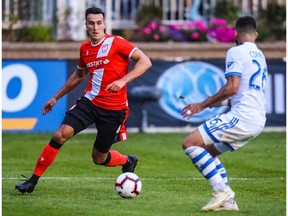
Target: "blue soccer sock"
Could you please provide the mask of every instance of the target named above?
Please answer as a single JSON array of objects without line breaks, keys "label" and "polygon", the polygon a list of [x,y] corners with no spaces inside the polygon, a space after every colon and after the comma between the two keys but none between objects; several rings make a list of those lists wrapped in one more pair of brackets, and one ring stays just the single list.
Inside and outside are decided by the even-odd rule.
[{"label": "blue soccer sock", "polygon": [[214,157],[214,160],[216,167],[217,170],[220,174],[224,182],[227,186],[229,186],[228,179],[227,175],[226,170],[218,157]]},{"label": "blue soccer sock", "polygon": [[196,146],[192,146],[185,149],[185,151],[186,155],[191,159],[193,164],[195,165],[198,170],[208,181],[212,187],[214,192],[215,191],[221,190],[225,188],[226,188],[226,186],[224,182],[222,177],[218,171],[215,164],[214,159],[204,148]]}]

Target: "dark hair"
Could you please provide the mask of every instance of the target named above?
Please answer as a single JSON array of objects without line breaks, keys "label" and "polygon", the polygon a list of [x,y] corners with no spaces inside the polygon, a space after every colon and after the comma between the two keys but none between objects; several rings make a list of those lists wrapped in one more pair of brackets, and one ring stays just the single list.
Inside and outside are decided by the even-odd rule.
[{"label": "dark hair", "polygon": [[251,33],[256,31],[256,22],[254,18],[250,16],[243,16],[245,17],[240,17],[237,21],[235,27],[237,32],[240,33]]},{"label": "dark hair", "polygon": [[87,16],[90,14],[102,14],[104,19],[105,19],[105,13],[99,8],[93,6],[88,8],[87,8],[85,13],[85,17],[87,21]]}]

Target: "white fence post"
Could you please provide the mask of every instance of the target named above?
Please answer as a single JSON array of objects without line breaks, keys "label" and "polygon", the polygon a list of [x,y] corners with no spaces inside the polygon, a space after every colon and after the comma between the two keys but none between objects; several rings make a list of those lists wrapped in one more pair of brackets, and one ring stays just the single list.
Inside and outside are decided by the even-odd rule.
[{"label": "white fence post", "polygon": [[86,33],[85,20],[85,3],[84,5],[82,1],[70,1],[71,13],[68,19],[69,21],[69,25],[71,32],[71,37],[72,39],[77,41],[81,40],[85,40],[87,37]]},{"label": "white fence post", "polygon": [[106,18],[105,17],[106,21],[106,33],[108,34],[112,34],[112,0],[106,0],[106,10],[105,14]]},{"label": "white fence post", "polygon": [[66,9],[67,11],[66,0],[57,0],[57,16],[58,20],[57,29],[57,38],[58,40],[62,40],[66,39],[66,35],[68,30],[66,27],[65,14]]}]

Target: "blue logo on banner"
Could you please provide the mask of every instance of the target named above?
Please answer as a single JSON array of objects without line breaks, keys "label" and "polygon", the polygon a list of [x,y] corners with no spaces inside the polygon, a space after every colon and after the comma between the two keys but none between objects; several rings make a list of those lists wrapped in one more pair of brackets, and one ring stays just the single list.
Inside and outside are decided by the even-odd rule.
[{"label": "blue logo on banner", "polygon": [[180,63],[170,68],[163,73],[159,79],[157,83],[157,87],[162,90],[162,97],[159,102],[161,107],[170,115],[175,118],[193,123],[197,123],[202,122],[216,115],[224,112],[228,107],[220,107],[209,109],[210,108],[205,109],[201,112],[195,115],[189,120],[183,119],[181,112],[184,107],[189,104],[203,101],[209,96],[213,95],[224,85],[226,81],[224,75],[224,71],[217,67],[213,65],[207,63],[196,61],[190,61],[188,62]]},{"label": "blue logo on banner", "polygon": [[66,96],[60,99],[53,108],[53,111],[45,116],[42,115],[42,108],[46,101],[52,97],[64,84],[66,81],[66,61],[39,61],[35,60],[19,61],[14,60],[8,61],[4,60],[2,64],[2,129],[5,131],[31,131],[35,132],[52,131],[56,130],[61,122],[66,110]]}]

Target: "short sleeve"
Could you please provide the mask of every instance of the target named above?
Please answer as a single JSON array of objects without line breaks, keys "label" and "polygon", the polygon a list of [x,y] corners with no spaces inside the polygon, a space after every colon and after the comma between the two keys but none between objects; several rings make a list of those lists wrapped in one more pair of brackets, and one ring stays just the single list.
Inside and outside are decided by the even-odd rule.
[{"label": "short sleeve", "polygon": [[80,48],[80,59],[79,57],[77,66],[79,69],[83,69],[87,67],[82,57],[83,49],[84,49],[83,46],[83,44]]},{"label": "short sleeve", "polygon": [[225,77],[232,76],[242,76],[243,64],[244,56],[243,58],[243,53],[238,50],[240,49],[232,48],[230,49],[229,49],[226,55],[226,62]]},{"label": "short sleeve", "polygon": [[131,58],[131,57],[133,53],[133,52],[138,48],[136,47],[127,40],[119,36],[116,36],[116,41],[119,52],[125,56],[129,58]]}]

